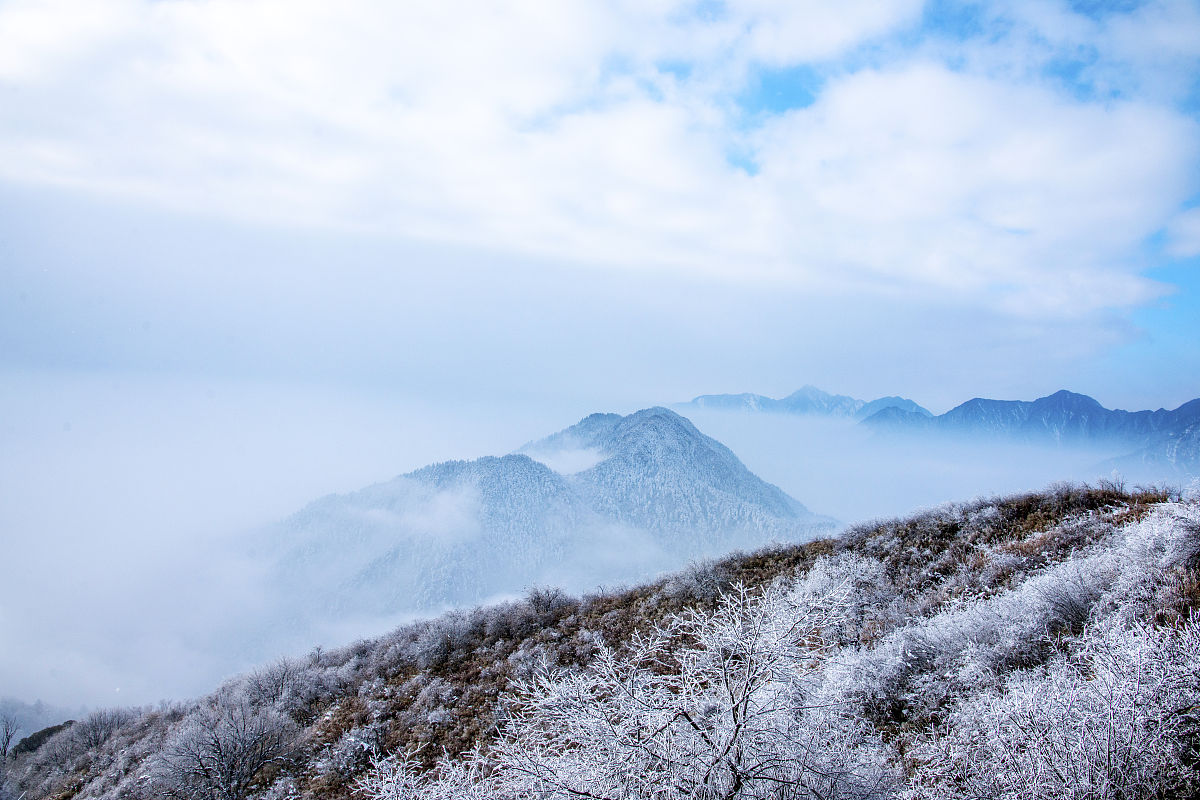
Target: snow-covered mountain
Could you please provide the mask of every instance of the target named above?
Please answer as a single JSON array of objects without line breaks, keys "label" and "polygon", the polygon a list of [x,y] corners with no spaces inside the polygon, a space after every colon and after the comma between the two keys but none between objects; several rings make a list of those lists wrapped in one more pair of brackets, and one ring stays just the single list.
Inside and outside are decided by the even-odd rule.
[{"label": "snow-covered mountain", "polygon": [[895,408],[884,409],[864,419],[863,424],[881,432],[932,433],[988,436],[1035,443],[1111,446],[1118,455],[1110,462],[1115,466],[1154,465],[1187,472],[1200,469],[1200,399],[1193,400],[1173,410],[1139,411],[1109,410],[1089,396],[1063,390],[1032,401],[1015,401],[974,398],[934,418]]},{"label": "snow-covered mountain", "polygon": [[665,408],[652,408],[629,415],[594,414],[569,428],[508,455],[435,464],[359,491],[322,498],[271,529],[262,547],[274,560],[274,580],[282,593],[299,590],[299,613],[347,617],[422,611],[467,604],[545,584],[579,590],[646,577],[696,558],[777,541],[804,541],[830,529],[833,521],[815,514],[777,488],[756,477],[723,445],[699,432],[687,419]]},{"label": "snow-covered mountain", "polygon": [[908,398],[891,396],[865,401],[848,396],[830,394],[809,384],[787,396],[777,399],[751,393],[702,395],[686,403],[676,404],[681,410],[696,409],[762,412],[864,419],[884,409],[894,408],[928,417],[931,413]]}]

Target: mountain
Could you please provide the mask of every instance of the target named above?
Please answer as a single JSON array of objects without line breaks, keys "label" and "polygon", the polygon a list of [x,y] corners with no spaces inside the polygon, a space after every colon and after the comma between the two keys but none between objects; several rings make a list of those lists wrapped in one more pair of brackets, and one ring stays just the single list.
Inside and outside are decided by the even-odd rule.
[{"label": "mountain", "polygon": [[577,590],[642,578],[702,556],[778,541],[803,541],[834,524],[751,473],[725,446],[699,432],[687,419],[665,408],[651,408],[626,416],[597,413],[558,433],[503,456],[435,464],[353,493],[322,498],[273,528],[260,543],[259,555],[270,559],[277,593],[290,598],[293,615],[338,618],[435,610],[521,591],[532,585],[553,584]]},{"label": "mountain", "polygon": [[1110,462],[1115,466],[1140,464],[1161,466],[1183,471],[1200,469],[1200,399],[1190,401],[1173,410],[1139,411],[1109,410],[1089,396],[1063,390],[1032,401],[1017,401],[974,398],[937,417],[928,417],[895,408],[887,408],[863,419],[863,424],[880,432],[899,433],[981,435],[1032,443],[1111,446],[1121,453]]},{"label": "mountain", "polygon": [[776,399],[756,394],[729,394],[701,395],[687,403],[677,404],[677,408],[781,413],[786,414],[829,416],[863,419],[885,409],[895,408],[925,416],[931,416],[930,412],[910,399],[893,396],[883,397],[869,402],[843,395],[830,394],[810,385],[807,385],[784,398]]}]

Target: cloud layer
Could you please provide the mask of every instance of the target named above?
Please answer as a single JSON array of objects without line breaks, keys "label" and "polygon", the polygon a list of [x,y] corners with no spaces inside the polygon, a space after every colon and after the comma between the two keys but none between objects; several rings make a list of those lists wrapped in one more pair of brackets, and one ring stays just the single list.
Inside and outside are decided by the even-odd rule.
[{"label": "cloud layer", "polygon": [[[0,179],[69,186],[184,210],[261,223],[360,231],[624,269],[663,268],[785,283],[815,291],[926,291],[1024,316],[1077,315],[1144,303],[1164,290],[1143,276],[1155,237],[1165,235],[1172,254],[1194,251],[1194,213],[1183,206],[1200,188],[1200,128],[1184,108],[1200,49],[1200,14],[1188,3],[1148,3],[1122,14],[1086,14],[1060,4],[1011,2],[947,9],[908,0],[846,4],[802,3],[440,3],[422,7],[356,0],[335,5],[314,0],[89,0],[15,1],[0,9]],[[747,93],[773,76],[785,97],[773,105]]]}]

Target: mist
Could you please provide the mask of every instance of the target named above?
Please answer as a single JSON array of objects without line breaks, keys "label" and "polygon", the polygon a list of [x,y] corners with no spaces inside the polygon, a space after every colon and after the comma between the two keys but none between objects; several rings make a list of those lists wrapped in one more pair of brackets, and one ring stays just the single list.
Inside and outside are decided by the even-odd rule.
[{"label": "mist", "polygon": [[[244,537],[323,495],[354,490],[431,462],[512,450],[545,431],[546,420],[562,413],[532,404],[507,407],[493,401],[484,409],[467,402],[434,404],[398,394],[333,392],[312,385],[57,372],[4,375],[0,394],[0,520],[4,546],[0,559],[0,695],[64,706],[146,703],[203,692],[227,675],[276,655],[258,645],[270,600],[262,595],[260,567],[244,557]],[[289,643],[302,652],[319,643],[315,640]]]},{"label": "mist", "polygon": [[[596,410],[528,401],[436,402],[392,392],[331,392],[321,386],[60,372],[7,375],[0,403],[2,447],[0,521],[5,535],[0,612],[0,694],[62,706],[139,704],[202,693],[227,676],[273,658],[376,634],[440,608],[395,605],[370,613],[328,615],[308,625],[280,626],[291,593],[279,594],[268,579],[270,556],[251,547],[263,530],[328,493],[350,492],[434,462],[509,453]],[[891,439],[848,421],[781,415],[688,410],[698,429],[729,446],[754,473],[783,489],[810,509],[848,524],[972,497],[1032,489],[1057,481],[1113,478],[1100,463],[1118,453],[1093,449],[1051,448],[991,441]],[[665,556],[637,530],[608,528],[582,536],[579,553],[542,571],[539,582],[584,592],[599,583],[634,581],[683,565]],[[469,500],[445,495],[414,510],[413,525],[461,537],[470,524]],[[588,467],[598,456],[585,450],[532,454],[564,474]]]},{"label": "mist", "polygon": [[917,509],[1002,494],[1039,489],[1059,481],[1092,482],[1127,478],[1132,481],[1170,480],[1169,476],[1121,475],[1103,462],[1124,453],[1119,447],[1082,447],[1029,444],[988,437],[882,435],[852,420],[811,416],[688,409],[685,413],[702,430],[727,445],[760,477],[779,486],[818,513],[828,514],[847,524],[905,515]]}]

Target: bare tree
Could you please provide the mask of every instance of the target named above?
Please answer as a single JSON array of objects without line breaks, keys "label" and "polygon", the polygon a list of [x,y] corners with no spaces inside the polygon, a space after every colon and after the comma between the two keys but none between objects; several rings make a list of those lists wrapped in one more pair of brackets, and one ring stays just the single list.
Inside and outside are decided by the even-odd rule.
[{"label": "bare tree", "polygon": [[7,800],[9,793],[7,787],[7,775],[8,761],[20,728],[14,717],[4,713],[0,718],[0,800]]},{"label": "bare tree", "polygon": [[81,750],[93,749],[99,747],[113,735],[121,726],[137,717],[137,712],[130,709],[113,708],[100,710],[90,714],[71,727],[71,737]]},{"label": "bare tree", "polygon": [[7,714],[0,715],[0,760],[6,760],[10,754],[15,743],[16,737],[20,730],[20,727],[15,718]]},{"label": "bare tree", "polygon": [[155,770],[157,783],[165,795],[186,800],[244,800],[262,770],[269,765],[287,761],[298,731],[292,721],[272,708],[254,706],[244,698],[220,698],[215,702],[190,714],[162,749]]}]

